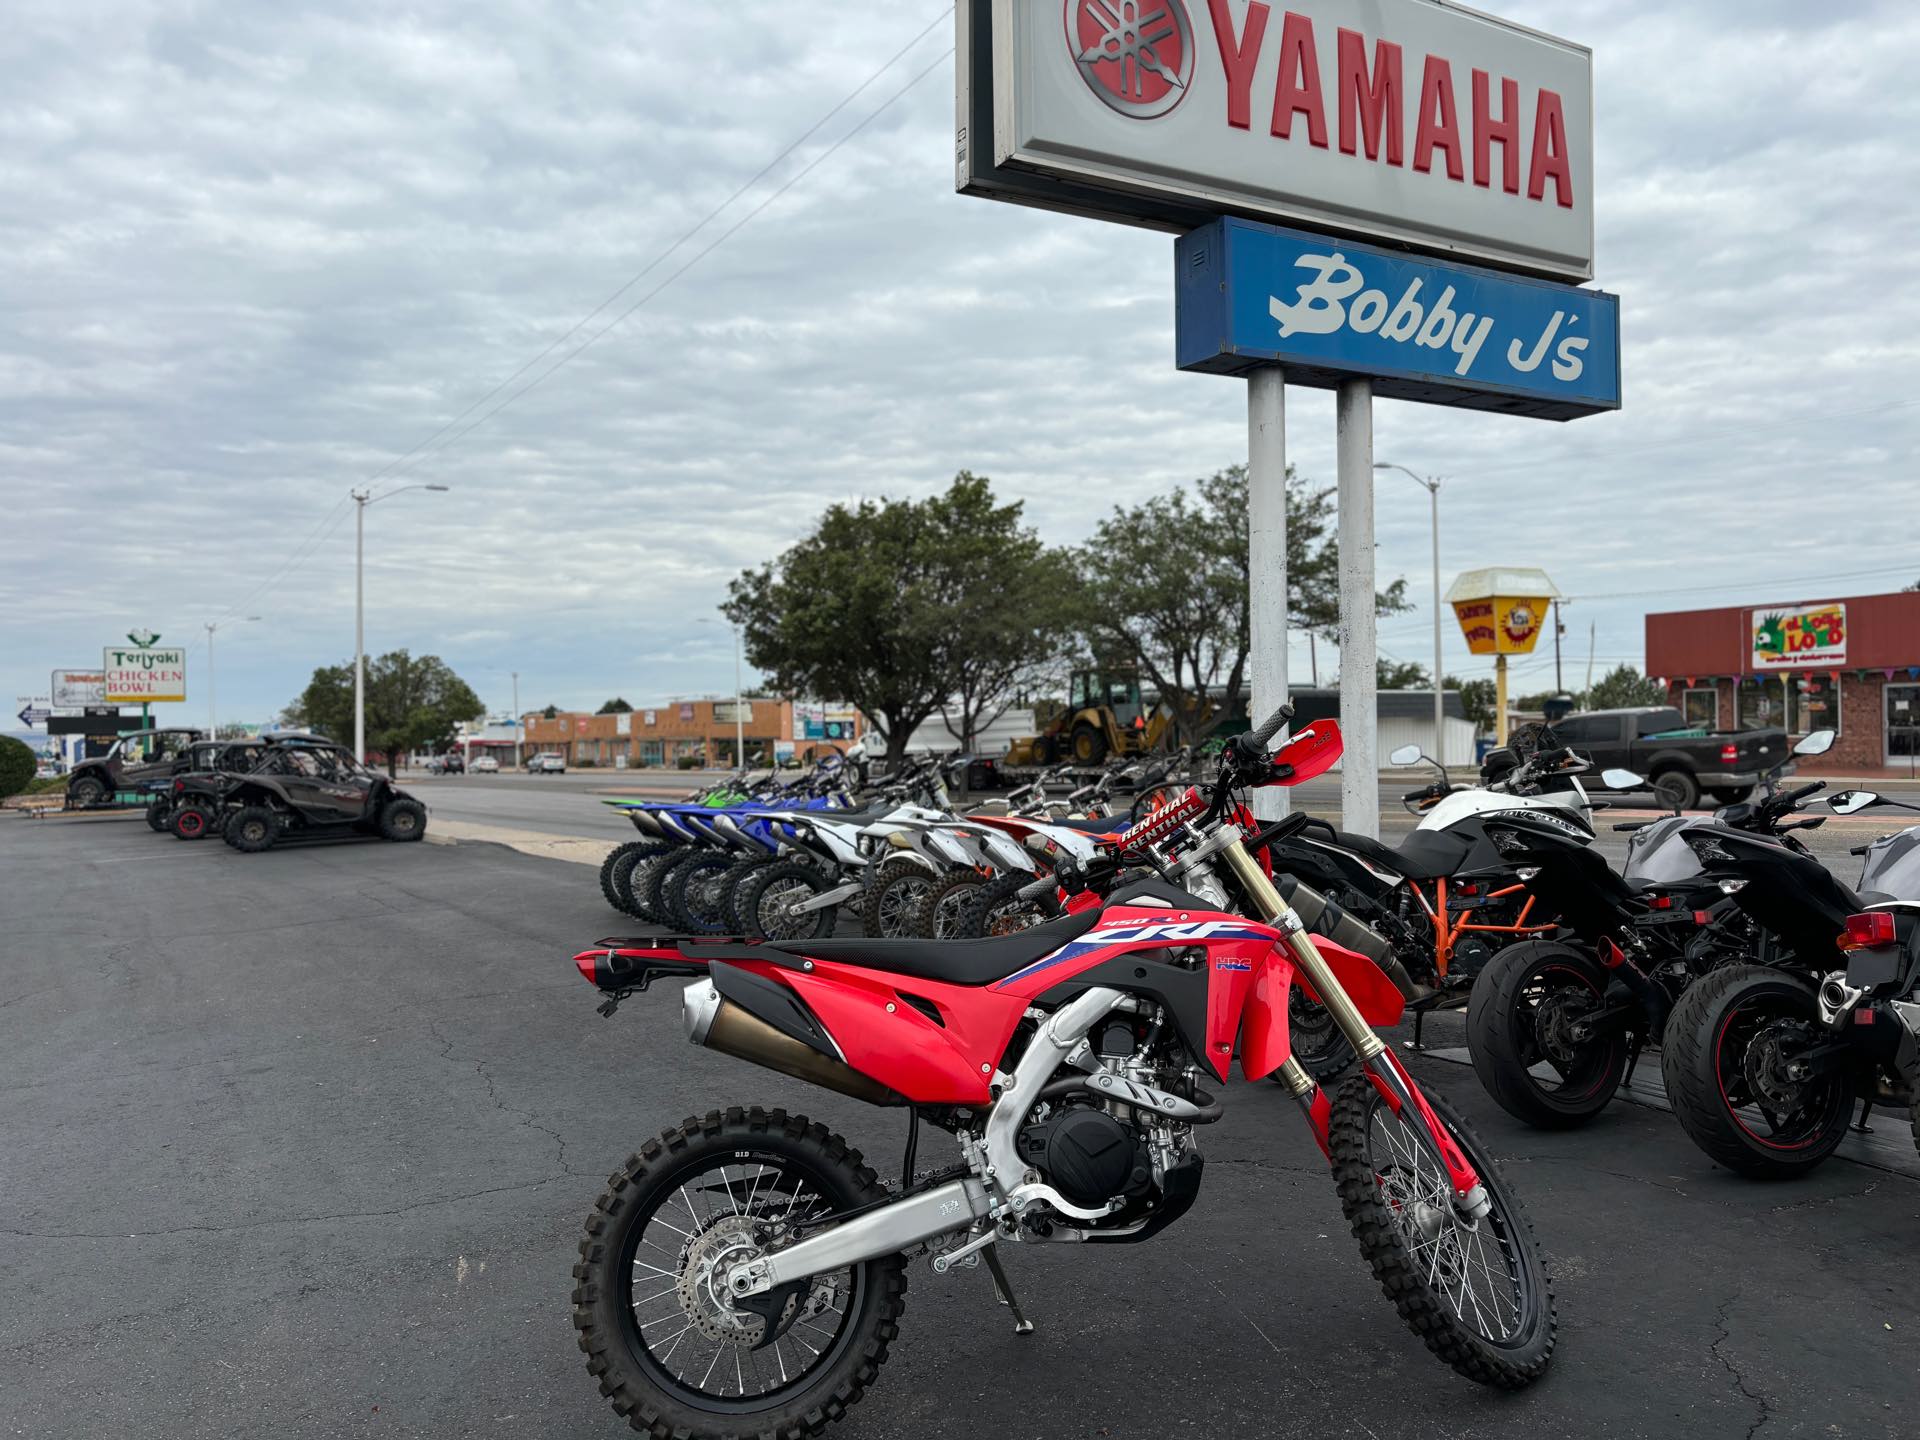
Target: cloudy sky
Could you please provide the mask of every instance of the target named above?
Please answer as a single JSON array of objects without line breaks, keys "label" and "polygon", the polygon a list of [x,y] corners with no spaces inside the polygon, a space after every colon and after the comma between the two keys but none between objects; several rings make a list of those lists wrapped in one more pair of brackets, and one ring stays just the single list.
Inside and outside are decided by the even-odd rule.
[{"label": "cloudy sky", "polygon": [[[502,710],[516,669],[527,706],[730,690],[731,638],[711,617],[729,576],[776,553],[832,499],[929,493],[962,467],[990,474],[1054,541],[1081,540],[1102,512],[1245,456],[1244,386],[1172,369],[1171,238],[953,195],[951,22],[938,0],[815,6],[575,0],[417,0],[406,7],[260,0],[9,0],[0,46],[0,475],[9,526],[0,575],[0,699],[44,692],[51,667],[87,665],[132,626],[187,644],[194,701],[165,718],[204,719],[205,624],[228,620],[217,641],[221,718],[264,720],[353,644],[353,485],[433,484],[368,509],[368,648],[438,652]],[[1626,409],[1563,425],[1379,403],[1377,455],[1444,476],[1443,573],[1491,563],[1542,564],[1571,597],[1569,670],[1640,657],[1645,610],[1869,592],[1920,578],[1914,443],[1920,432],[1920,161],[1920,5],[1786,0],[1511,0],[1503,14],[1594,47],[1597,97],[1598,283],[1622,296]],[[1379,488],[1379,570],[1428,593],[1426,497],[1391,474]],[[1294,391],[1289,448],[1306,477],[1333,479],[1332,400]],[[1382,623],[1383,650],[1424,659],[1432,632],[1426,608]],[[839,109],[687,243],[668,249],[843,101]],[[1521,678],[1551,680],[1544,651]]]}]

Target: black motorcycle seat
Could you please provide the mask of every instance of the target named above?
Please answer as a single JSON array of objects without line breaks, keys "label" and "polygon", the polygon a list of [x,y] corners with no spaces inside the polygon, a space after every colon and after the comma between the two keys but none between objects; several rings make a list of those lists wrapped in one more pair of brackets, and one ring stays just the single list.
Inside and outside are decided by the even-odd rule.
[{"label": "black motorcycle seat", "polygon": [[1414,831],[1399,848],[1392,848],[1363,835],[1334,830],[1335,842],[1372,862],[1410,879],[1425,880],[1453,874],[1471,848],[1472,841],[1451,831]]},{"label": "black motorcycle seat", "polygon": [[1126,816],[1113,817],[1078,817],[1044,821],[1044,823],[1085,833],[1101,835],[1123,833],[1131,824]]},{"label": "black motorcycle seat", "polygon": [[982,986],[1002,980],[1093,928],[1102,915],[1096,906],[1078,914],[1066,916],[1006,936],[963,940],[889,939],[826,939],[769,948],[793,956],[868,966],[888,973],[957,985]]}]

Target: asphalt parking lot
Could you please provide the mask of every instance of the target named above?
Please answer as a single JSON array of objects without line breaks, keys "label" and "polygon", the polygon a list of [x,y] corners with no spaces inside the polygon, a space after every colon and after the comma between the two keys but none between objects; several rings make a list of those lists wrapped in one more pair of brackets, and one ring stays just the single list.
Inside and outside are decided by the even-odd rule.
[{"label": "asphalt parking lot", "polygon": [[[621,927],[599,899],[592,871],[486,844],[288,846],[254,857],[152,835],[136,817],[64,822],[0,816],[0,1434],[27,1436],[607,1436],[626,1433],[587,1377],[567,1316],[576,1236],[607,1171],[646,1138],[689,1114],[729,1103],[787,1104],[843,1130],[884,1173],[899,1161],[897,1118],[686,1046],[671,992],[641,997],[606,1022],[568,961],[575,947]],[[1470,1071],[1422,1057],[1414,1065],[1466,1108],[1524,1190],[1557,1280],[1562,1346],[1548,1379],[1516,1397],[1462,1383],[1420,1349],[1373,1286],[1341,1219],[1326,1170],[1290,1103],[1275,1086],[1232,1087],[1195,1212],[1148,1246],[1012,1254],[1008,1266],[1039,1332],[1016,1340],[982,1273],[911,1270],[904,1332],[880,1381],[837,1435],[1160,1436],[1181,1431],[1306,1437],[1767,1436],[1912,1437],[1920,1391],[1920,1180],[1842,1160],[1793,1185],[1755,1186],[1713,1169],[1661,1112],[1621,1103],[1586,1132],[1544,1135],[1524,1130],[1483,1098]]]}]

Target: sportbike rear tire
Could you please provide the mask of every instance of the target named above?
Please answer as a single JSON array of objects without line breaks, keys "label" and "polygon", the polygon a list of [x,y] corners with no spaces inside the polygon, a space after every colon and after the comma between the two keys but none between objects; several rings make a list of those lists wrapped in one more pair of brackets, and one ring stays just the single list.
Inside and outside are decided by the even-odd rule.
[{"label": "sportbike rear tire", "polygon": [[[1669,1018],[1662,1041],[1661,1074],[1676,1120],[1705,1155],[1731,1170],[1760,1180],[1799,1177],[1822,1163],[1845,1139],[1855,1097],[1848,1072],[1844,1069],[1796,1083],[1779,1069],[1790,1048],[1807,1048],[1823,1040],[1816,994],[1811,984],[1788,972],[1749,964],[1731,964],[1712,971],[1687,988]],[[1776,1087],[1773,1107],[1762,1107],[1755,1085]],[[1768,1042],[1773,1037],[1773,1051],[1754,1049]]]},{"label": "sportbike rear tire", "polygon": [[733,865],[733,857],[723,852],[702,852],[675,868],[665,895],[673,923],[686,934],[717,935],[726,933],[727,925],[723,892],[718,888]]},{"label": "sportbike rear tire", "polygon": [[1608,985],[1607,971],[1593,955],[1572,946],[1551,942],[1526,942],[1500,950],[1476,979],[1469,996],[1467,1039],[1474,1069],[1488,1095],[1513,1117],[1542,1130],[1573,1128],[1590,1122],[1611,1102],[1626,1073],[1630,1050],[1625,1030],[1613,1029],[1578,1044],[1567,1031],[1582,1015],[1603,1009]]},{"label": "sportbike rear tire", "polygon": [[1330,1158],[1342,1208],[1381,1289],[1431,1352],[1468,1380],[1513,1391],[1537,1381],[1549,1365],[1558,1335],[1550,1280],[1524,1208],[1472,1127],[1440,1095],[1424,1091],[1429,1106],[1477,1172],[1491,1207],[1468,1229],[1451,1206],[1449,1179],[1410,1131],[1418,1117],[1396,1115],[1365,1072],[1350,1077],[1334,1095],[1329,1124]]},{"label": "sportbike rear tire", "polygon": [[[735,1107],[689,1120],[645,1145],[613,1174],[586,1222],[572,1295],[577,1340],[601,1392],[632,1428],[657,1440],[715,1440],[749,1436],[801,1440],[822,1433],[862,1398],[888,1357],[905,1305],[905,1259],[898,1255],[867,1261],[819,1279],[789,1302],[787,1325],[766,1349],[749,1348],[767,1323],[715,1298],[711,1274],[730,1257],[781,1247],[762,1238],[783,1219],[782,1197],[805,1201],[808,1211],[836,1213],[885,1199],[874,1173],[842,1138],[796,1114]],[[712,1197],[723,1186],[732,1207]]]}]

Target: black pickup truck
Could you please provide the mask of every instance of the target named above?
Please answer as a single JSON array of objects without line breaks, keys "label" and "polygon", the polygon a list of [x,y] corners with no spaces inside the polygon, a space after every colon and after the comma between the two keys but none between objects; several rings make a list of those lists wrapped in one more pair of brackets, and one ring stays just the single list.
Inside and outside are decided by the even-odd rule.
[{"label": "black pickup truck", "polygon": [[1767,772],[1787,757],[1789,741],[1783,729],[1775,727],[1735,731],[1708,731],[1689,726],[1680,710],[1673,707],[1638,707],[1575,714],[1553,724],[1553,731],[1566,746],[1590,758],[1594,775],[1611,766],[1627,769],[1647,778],[1661,801],[1670,807],[1687,808],[1696,804],[1704,791],[1724,804],[1744,800]]}]

